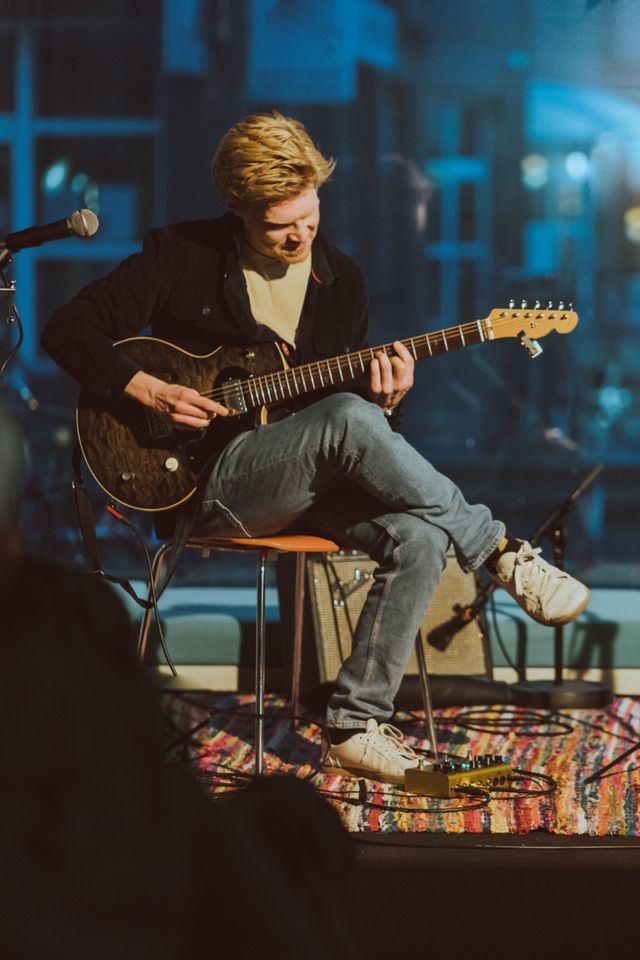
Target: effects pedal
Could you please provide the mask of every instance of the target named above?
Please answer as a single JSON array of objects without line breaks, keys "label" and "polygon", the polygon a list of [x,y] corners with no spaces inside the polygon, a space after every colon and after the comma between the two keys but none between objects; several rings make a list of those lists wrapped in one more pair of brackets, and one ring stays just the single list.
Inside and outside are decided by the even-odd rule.
[{"label": "effects pedal", "polygon": [[487,790],[508,785],[512,776],[512,768],[500,755],[486,754],[474,757],[468,755],[464,758],[449,756],[433,764],[422,760],[418,767],[410,768],[405,772],[405,787],[411,791],[438,798],[450,798],[460,795],[460,788],[473,787]]}]

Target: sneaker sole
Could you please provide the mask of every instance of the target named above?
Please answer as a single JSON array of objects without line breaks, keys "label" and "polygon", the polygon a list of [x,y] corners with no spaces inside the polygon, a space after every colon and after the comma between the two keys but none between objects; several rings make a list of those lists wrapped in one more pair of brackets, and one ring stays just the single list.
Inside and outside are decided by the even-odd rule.
[{"label": "sneaker sole", "polygon": [[362,778],[379,782],[394,784],[404,785],[405,777],[395,777],[390,774],[386,775],[369,770],[357,768],[346,768],[325,764],[322,768],[323,773],[329,775],[338,775],[346,778],[357,779]]},{"label": "sneaker sole", "polygon": [[527,615],[542,625],[553,627],[554,626],[561,626],[573,622],[587,607],[593,594],[589,590],[586,597],[582,603],[569,614],[562,618],[554,621],[545,620],[544,618],[528,613]]}]

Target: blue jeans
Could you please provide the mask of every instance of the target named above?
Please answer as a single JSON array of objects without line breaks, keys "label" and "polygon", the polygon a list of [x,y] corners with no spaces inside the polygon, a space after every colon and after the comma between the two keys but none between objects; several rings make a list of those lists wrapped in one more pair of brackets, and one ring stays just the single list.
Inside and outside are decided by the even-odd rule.
[{"label": "blue jeans", "polygon": [[463,571],[478,569],[504,536],[504,524],[493,519],[487,506],[468,504],[455,484],[432,466],[390,426],[380,408],[354,394],[338,392],[287,418],[243,433],[231,441],[215,465],[207,483],[196,531],[223,536],[257,536],[298,529],[329,537],[345,548],[362,550],[378,563],[365,605],[355,630],[352,652],[342,665],[328,708],[327,725],[343,728],[361,728],[370,716],[384,722],[393,715],[395,698],[419,629],[442,572],[448,547],[452,546]]}]

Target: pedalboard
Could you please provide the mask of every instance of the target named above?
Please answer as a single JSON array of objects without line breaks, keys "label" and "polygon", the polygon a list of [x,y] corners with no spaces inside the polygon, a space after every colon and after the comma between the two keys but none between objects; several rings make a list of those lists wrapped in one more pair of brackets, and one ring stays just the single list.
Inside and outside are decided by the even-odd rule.
[{"label": "pedalboard", "polygon": [[512,768],[500,755],[487,754],[473,757],[469,755],[463,758],[449,755],[435,763],[421,761],[419,766],[407,769],[405,773],[405,787],[410,791],[438,798],[448,798],[459,796],[461,791],[466,787],[488,790],[498,787],[507,787],[512,777]]}]

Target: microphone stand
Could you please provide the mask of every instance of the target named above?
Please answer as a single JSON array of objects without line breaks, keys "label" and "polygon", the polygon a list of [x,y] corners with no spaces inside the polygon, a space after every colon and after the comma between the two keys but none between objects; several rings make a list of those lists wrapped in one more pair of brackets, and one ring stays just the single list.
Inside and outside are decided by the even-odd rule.
[{"label": "microphone stand", "polygon": [[[554,629],[554,681],[520,681],[511,685],[517,705],[557,709],[567,709],[605,706],[612,701],[612,692],[609,684],[579,680],[570,681],[564,680],[564,625],[556,625]],[[552,541],[554,562],[558,569],[563,570],[567,536],[565,521],[575,502],[589,487],[603,469],[604,464],[598,464],[589,472],[564,501],[555,507],[530,538],[530,542],[535,548],[545,536]],[[493,580],[480,589],[471,605],[459,615],[464,622],[472,621],[485,606],[498,585]]]},{"label": "microphone stand", "polygon": [[3,283],[0,287],[0,294],[5,293],[9,295],[8,309],[6,322],[8,326],[12,326],[16,322],[18,330],[18,337],[17,341],[5,359],[0,362],[0,386],[3,384],[4,374],[7,367],[22,345],[24,338],[24,331],[18,310],[15,301],[15,296],[16,284],[14,279],[7,281],[4,272],[4,266],[11,262],[11,255],[7,248],[0,250],[0,279]]},{"label": "microphone stand", "polygon": [[[607,683],[564,679],[564,625],[554,626],[554,677],[552,681],[520,681],[512,685],[516,704],[526,706],[554,709],[574,709],[606,706],[612,701],[612,689]],[[544,536],[552,541],[554,562],[558,569],[563,570],[567,537],[565,521],[575,502],[588,488],[603,469],[604,464],[597,464],[562,503],[555,507],[536,531],[531,542],[537,544]]]}]

